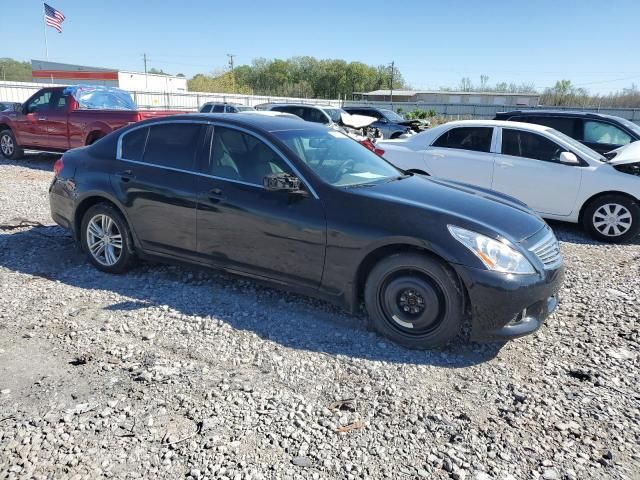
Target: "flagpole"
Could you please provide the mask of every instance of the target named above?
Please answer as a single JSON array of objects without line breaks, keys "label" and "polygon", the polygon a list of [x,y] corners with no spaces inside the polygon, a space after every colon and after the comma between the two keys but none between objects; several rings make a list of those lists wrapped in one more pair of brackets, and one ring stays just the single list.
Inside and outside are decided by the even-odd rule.
[{"label": "flagpole", "polygon": [[[46,31],[47,27],[46,20],[46,10],[43,2],[43,27],[45,43],[45,53],[47,62],[49,62],[48,47],[47,35]],[[50,83],[53,83],[53,76],[51,75],[50,79]]]}]

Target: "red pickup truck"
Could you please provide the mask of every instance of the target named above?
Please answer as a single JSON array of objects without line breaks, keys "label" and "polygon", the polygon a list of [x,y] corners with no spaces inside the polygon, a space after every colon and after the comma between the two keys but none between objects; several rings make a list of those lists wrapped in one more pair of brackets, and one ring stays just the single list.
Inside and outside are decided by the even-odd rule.
[{"label": "red pickup truck", "polygon": [[0,112],[0,154],[13,160],[22,157],[25,149],[52,152],[63,152],[72,148],[88,145],[109,133],[123,126],[145,119],[185,112],[171,111],[142,111],[138,110],[130,95],[123,90],[106,87],[79,86],[75,87],[54,87],[41,89],[28,99],[25,103],[7,111]]}]

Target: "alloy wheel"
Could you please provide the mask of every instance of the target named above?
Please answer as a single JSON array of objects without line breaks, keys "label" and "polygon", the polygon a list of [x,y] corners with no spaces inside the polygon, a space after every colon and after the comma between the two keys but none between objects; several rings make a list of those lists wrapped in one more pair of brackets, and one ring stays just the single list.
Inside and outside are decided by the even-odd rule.
[{"label": "alloy wheel", "polygon": [[15,148],[14,143],[12,137],[8,134],[4,134],[0,139],[0,149],[2,152],[3,156],[7,157],[7,158],[13,155]]},{"label": "alloy wheel", "polygon": [[630,229],[632,225],[632,214],[625,206],[615,203],[608,203],[599,207],[594,213],[592,219],[594,228],[602,235],[610,237],[617,237],[626,234]]},{"label": "alloy wheel", "polygon": [[87,245],[90,253],[95,260],[102,265],[110,267],[116,264],[119,260],[122,254],[123,243],[122,240],[122,235],[116,224],[110,216],[103,214],[98,214],[91,218],[87,225],[86,234]]}]

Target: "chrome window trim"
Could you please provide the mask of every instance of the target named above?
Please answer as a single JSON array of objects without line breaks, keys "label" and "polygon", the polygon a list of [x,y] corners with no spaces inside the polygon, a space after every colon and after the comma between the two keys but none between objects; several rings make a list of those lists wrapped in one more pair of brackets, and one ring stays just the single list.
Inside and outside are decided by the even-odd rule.
[{"label": "chrome window trim", "polygon": [[[116,160],[132,161],[146,165],[153,166],[161,167],[161,166],[135,160],[127,159],[122,156],[122,141],[125,136],[134,131],[143,128],[147,128],[152,126],[159,125],[182,123],[193,124],[209,125],[212,123],[207,121],[201,120],[171,120],[167,121],[161,121],[149,123],[144,124],[135,126],[124,132],[118,137],[116,152]],[[146,149],[146,142],[145,147]]]},{"label": "chrome window trim", "polygon": [[[177,172],[191,174],[202,177],[225,181],[264,189],[263,185],[256,184],[239,180],[220,177],[200,172],[159,165],[137,160],[133,160],[122,157],[122,142],[124,137],[133,131],[158,125],[174,124],[179,123],[198,124],[215,127],[217,126],[234,129],[253,136],[257,138],[277,153],[301,180],[316,200],[319,200],[319,196],[313,187],[300,172],[273,143],[261,135],[239,126],[219,122],[200,120],[166,120],[135,126],[124,132],[118,138],[116,152],[116,160]],[[211,150],[208,157],[211,158]],[[212,134],[211,139],[214,139]]]}]

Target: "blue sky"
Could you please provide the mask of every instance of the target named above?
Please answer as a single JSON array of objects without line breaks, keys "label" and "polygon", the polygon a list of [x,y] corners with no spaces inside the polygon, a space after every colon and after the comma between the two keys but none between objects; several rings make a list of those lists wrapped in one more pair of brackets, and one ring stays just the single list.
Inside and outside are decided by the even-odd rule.
[{"label": "blue sky", "polygon": [[[302,55],[360,61],[376,65],[395,61],[407,81],[415,88],[456,87],[464,75],[479,83],[480,74],[488,75],[490,84],[498,82],[530,82],[541,89],[564,77],[593,92],[605,92],[640,83],[640,64],[638,50],[638,20],[640,16],[640,0],[483,0],[423,0],[350,2],[329,0],[314,2],[283,0],[260,1],[154,0],[51,0],[50,5],[62,11],[67,18],[62,35],[48,27],[49,55],[51,60],[93,66],[102,66],[141,71],[143,67],[142,54],[147,52],[150,66],[189,76],[199,72],[221,71],[226,65],[228,53],[234,53],[236,64],[250,63],[255,57],[280,58]],[[23,60],[45,59],[41,2],[34,0],[2,0],[1,55]]]}]

